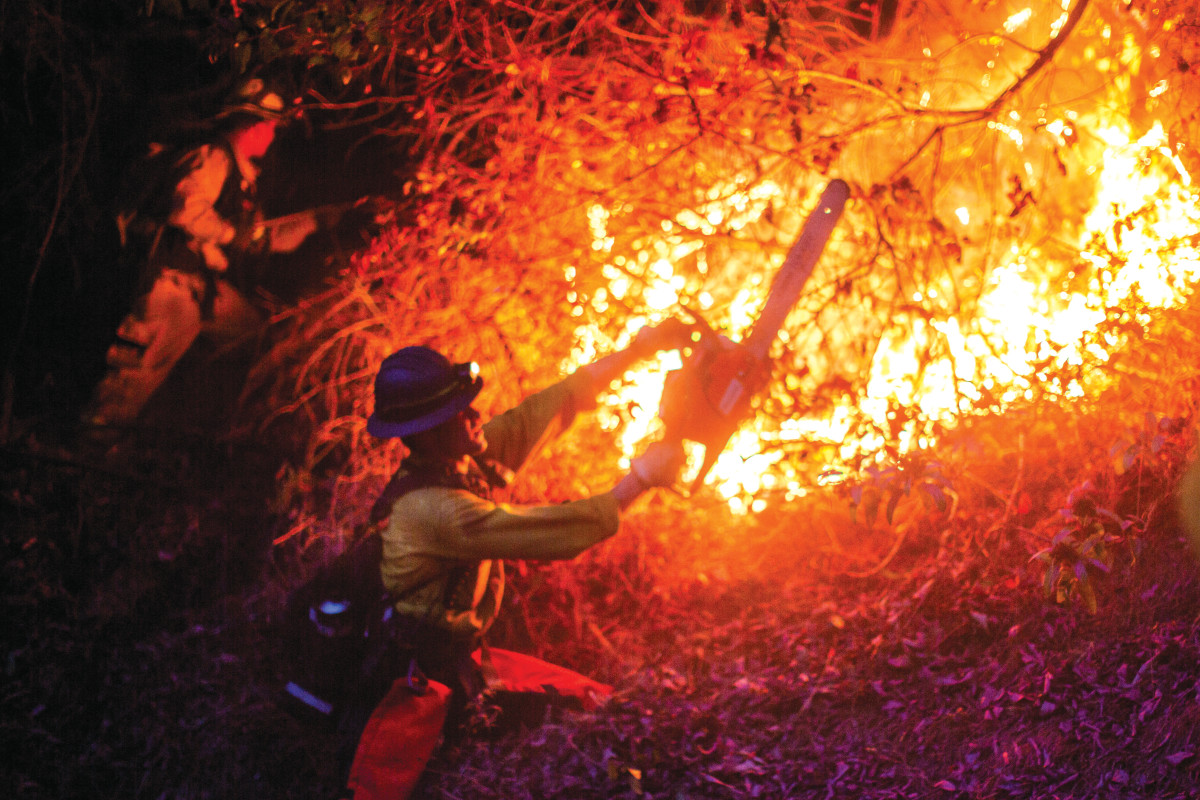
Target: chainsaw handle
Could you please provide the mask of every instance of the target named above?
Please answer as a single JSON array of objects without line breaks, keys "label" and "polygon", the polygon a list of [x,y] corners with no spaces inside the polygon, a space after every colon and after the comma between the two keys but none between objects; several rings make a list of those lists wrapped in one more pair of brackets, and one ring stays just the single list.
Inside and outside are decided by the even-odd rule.
[{"label": "chainsaw handle", "polygon": [[680,309],[691,318],[695,331],[699,333],[700,337],[700,341],[693,343],[702,347],[711,346],[721,338],[721,335],[717,333],[700,312],[688,306],[680,304]]},{"label": "chainsaw handle", "polygon": [[[699,491],[712,468],[735,431],[731,429],[727,434],[721,437],[720,441],[711,441],[704,444],[704,459],[698,471],[688,484],[684,485],[677,482],[662,487],[682,498],[689,499]],[[667,437],[660,441],[682,449],[685,439],[681,437]]]},{"label": "chainsaw handle", "polygon": [[760,383],[760,365],[750,359],[744,347],[718,334],[700,320],[704,327],[697,326],[702,336],[691,353],[687,355],[681,368],[668,374],[661,399],[659,414],[664,426],[664,440],[681,446],[686,440],[704,447],[704,459],[699,471],[686,490],[675,488],[676,493],[686,497],[698,490],[748,411],[750,398]]},{"label": "chainsaw handle", "polygon": [[668,376],[663,392],[659,415],[669,438],[701,444],[705,447],[704,463],[692,486],[692,492],[699,487],[743,420],[750,415],[752,398],[767,384],[770,369],[769,350],[812,274],[850,195],[848,183],[835,178],[828,183],[772,281],[765,303],[749,335],[740,344],[717,334],[697,311],[684,307],[701,333],[699,341],[680,369]]}]

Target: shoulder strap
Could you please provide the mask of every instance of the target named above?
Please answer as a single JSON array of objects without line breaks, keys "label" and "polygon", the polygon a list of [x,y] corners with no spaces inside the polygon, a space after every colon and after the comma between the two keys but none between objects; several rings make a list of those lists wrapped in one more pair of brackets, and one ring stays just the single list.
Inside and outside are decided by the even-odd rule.
[{"label": "shoulder strap", "polygon": [[409,472],[402,466],[387,483],[372,507],[370,514],[370,523],[375,524],[381,522],[389,516],[392,508],[397,500],[404,495],[417,489],[437,484],[429,474],[421,471]]},{"label": "shoulder strap", "polygon": [[370,522],[374,524],[387,519],[395,502],[402,496],[417,489],[433,486],[464,490],[483,498],[491,499],[492,490],[506,485],[512,478],[512,472],[498,463],[487,459],[473,460],[473,469],[464,474],[440,465],[431,465],[413,458],[403,460],[400,467],[385,486],[371,510]]}]

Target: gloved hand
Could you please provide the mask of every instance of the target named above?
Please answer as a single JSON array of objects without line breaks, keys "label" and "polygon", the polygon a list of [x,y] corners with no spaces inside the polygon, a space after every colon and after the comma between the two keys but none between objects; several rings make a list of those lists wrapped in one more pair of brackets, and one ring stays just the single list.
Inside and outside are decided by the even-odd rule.
[{"label": "gloved hand", "polygon": [[295,251],[314,232],[322,225],[319,211],[310,209],[292,214],[279,220],[269,230],[268,248],[270,252],[279,253],[289,253]]},{"label": "gloved hand", "polygon": [[694,325],[688,324],[676,318],[670,318],[657,325],[648,325],[638,331],[630,347],[641,357],[646,357],[665,350],[680,349],[691,344],[693,332],[697,329]]},{"label": "gloved hand", "polygon": [[631,471],[645,487],[668,487],[674,485],[685,462],[685,455],[681,443],[660,441],[650,445],[645,452],[633,459],[631,463]]}]

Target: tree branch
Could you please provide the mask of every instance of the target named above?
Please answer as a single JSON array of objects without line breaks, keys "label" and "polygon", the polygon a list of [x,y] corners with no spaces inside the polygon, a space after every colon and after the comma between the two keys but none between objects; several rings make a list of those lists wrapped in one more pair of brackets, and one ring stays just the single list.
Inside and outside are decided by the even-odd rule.
[{"label": "tree branch", "polygon": [[918,112],[921,116],[936,115],[960,118],[936,125],[929,135],[891,175],[892,179],[901,174],[918,158],[931,143],[938,139],[949,128],[965,125],[995,117],[1005,101],[1016,94],[1052,61],[1058,50],[1069,37],[1086,10],[1089,0],[1078,0],[1070,12],[1061,30],[1038,52],[1038,56],[1013,84],[999,94],[984,108],[958,111],[944,110],[922,110]]}]

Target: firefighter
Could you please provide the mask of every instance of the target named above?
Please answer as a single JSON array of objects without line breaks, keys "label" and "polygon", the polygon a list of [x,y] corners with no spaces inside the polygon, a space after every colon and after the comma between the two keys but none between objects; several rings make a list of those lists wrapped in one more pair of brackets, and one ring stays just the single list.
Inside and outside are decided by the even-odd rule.
[{"label": "firefighter", "polygon": [[254,331],[263,319],[263,311],[250,299],[255,263],[274,253],[291,253],[313,232],[332,221],[317,211],[302,212],[265,224],[256,196],[261,160],[274,142],[277,131],[295,115],[282,93],[258,77],[244,82],[217,116],[217,134],[201,144],[174,152],[155,146],[143,165],[142,185],[133,189],[134,198],[116,217],[124,249],[138,261],[140,289],[130,312],[119,325],[116,340],[106,352],[106,370],[83,417],[87,426],[126,425],[136,420],[148,400],[200,334],[228,340]]},{"label": "firefighter", "polygon": [[[455,364],[431,348],[407,347],[384,360],[374,383],[375,407],[366,427],[376,438],[400,438],[408,452],[371,513],[382,525],[382,577],[400,620],[398,634],[423,676],[450,690],[445,729],[451,734],[463,724],[467,702],[488,689],[515,691],[553,686],[543,697],[572,699],[589,708],[611,689],[574,673],[525,656],[480,646],[499,610],[504,590],[504,559],[567,560],[616,533],[621,512],[649,488],[673,484],[684,461],[681,446],[656,443],[633,461],[631,471],[609,490],[584,499],[548,506],[511,506],[491,498],[544,442],[567,427],[577,412],[593,406],[596,395],[640,358],[687,345],[691,331],[685,324],[673,321],[642,330],[630,347],[594,362],[484,424],[472,404],[483,385],[474,364]],[[393,741],[379,734],[387,713],[402,713],[386,705],[373,716],[359,748],[349,782],[359,798],[375,797],[381,773],[394,777],[404,771],[387,761],[401,753],[431,752],[431,743]],[[400,722],[396,727],[411,737],[421,724]],[[393,785],[385,788],[390,796],[402,797],[408,789]],[[410,764],[409,776],[414,781],[421,771]]]}]

